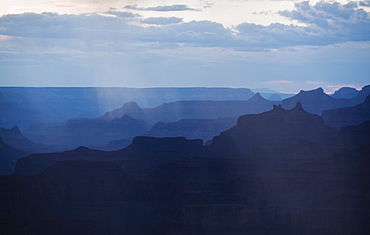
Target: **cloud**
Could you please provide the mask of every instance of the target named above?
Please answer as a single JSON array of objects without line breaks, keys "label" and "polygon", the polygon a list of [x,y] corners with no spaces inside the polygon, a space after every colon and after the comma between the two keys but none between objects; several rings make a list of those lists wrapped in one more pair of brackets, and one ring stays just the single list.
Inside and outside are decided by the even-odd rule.
[{"label": "cloud", "polygon": [[310,5],[306,0],[305,2],[300,2],[295,4],[295,10],[289,11],[287,10],[279,12],[279,14],[288,18],[289,19],[298,21],[307,25],[304,29],[308,32],[307,36],[314,34],[319,37],[321,41],[326,44],[331,43],[337,43],[347,41],[368,41],[370,37],[370,20],[367,13],[364,9],[360,8],[358,3],[354,2],[350,2],[347,4],[341,4],[337,2],[329,3],[321,1],[314,5]]},{"label": "cloud", "polygon": [[370,1],[360,1],[359,4],[360,6],[369,7],[370,7]]},{"label": "cloud", "polygon": [[[283,48],[287,49],[299,46],[315,46],[335,44],[352,41],[370,41],[370,22],[367,12],[360,8],[360,4],[351,2],[347,4],[319,2],[313,6],[306,2],[295,3],[295,9],[290,11],[281,11],[280,14],[292,20],[300,22],[300,25],[288,25],[277,23],[266,26],[249,23],[244,23],[232,28],[228,28],[217,22],[205,21],[196,21],[184,22],[181,18],[173,17],[153,17],[142,19],[140,15],[129,12],[123,12],[112,9],[103,14],[78,14],[74,15],[50,13],[30,13],[6,15],[0,17],[0,35],[25,38],[24,40],[32,40],[34,45],[41,47],[51,46],[57,48],[61,48],[70,46],[75,50],[106,50],[111,51],[114,47],[116,51],[131,49],[129,50],[157,49],[172,48],[181,46],[192,47],[216,47],[241,51],[268,51]],[[187,5],[174,5],[163,7],[155,7],[155,9],[172,10],[188,9]],[[136,6],[126,6],[125,9],[132,8],[139,8]],[[23,40],[18,39],[18,43]]]},{"label": "cloud", "polygon": [[163,25],[174,24],[182,22],[182,18],[174,17],[151,17],[141,20],[141,23],[150,24],[159,25]]},{"label": "cloud", "polygon": [[119,17],[126,18],[132,18],[141,16],[139,14],[135,14],[131,12],[125,12],[117,11],[113,9],[109,10],[111,11],[107,11],[104,13],[112,15]]},{"label": "cloud", "polygon": [[0,34],[11,36],[15,36],[27,38],[59,38],[82,39],[98,39],[123,40],[131,38],[135,36],[135,30],[138,26],[131,25],[132,18],[111,17],[95,14],[91,14],[69,15],[65,14],[61,15],[54,13],[24,13],[22,14],[15,14],[2,16],[0,19]]},{"label": "cloud", "polygon": [[122,8],[126,9],[144,11],[200,11],[197,9],[188,7],[187,5],[177,4],[173,5],[160,6],[152,7],[148,7],[142,8],[144,7],[139,7],[136,5],[127,5]]},{"label": "cloud", "polygon": [[256,15],[271,15],[274,13],[271,11],[260,11],[258,12],[254,12],[251,14]]}]

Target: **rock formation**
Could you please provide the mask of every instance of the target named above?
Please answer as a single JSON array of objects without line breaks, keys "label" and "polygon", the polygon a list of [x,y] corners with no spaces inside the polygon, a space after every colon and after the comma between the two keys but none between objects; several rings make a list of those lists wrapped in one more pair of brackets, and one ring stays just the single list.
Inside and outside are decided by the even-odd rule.
[{"label": "rock formation", "polygon": [[297,103],[296,107],[290,110],[286,110],[278,106],[274,106],[273,110],[261,114],[245,115],[239,118],[236,126],[226,131],[222,132],[220,136],[216,136],[208,148],[212,155],[226,157],[226,154],[246,154],[251,153],[264,146],[285,146],[299,141],[303,139],[316,143],[322,142],[334,136],[336,132],[333,128],[326,126],[320,116],[308,113],[303,109],[301,104]]}]

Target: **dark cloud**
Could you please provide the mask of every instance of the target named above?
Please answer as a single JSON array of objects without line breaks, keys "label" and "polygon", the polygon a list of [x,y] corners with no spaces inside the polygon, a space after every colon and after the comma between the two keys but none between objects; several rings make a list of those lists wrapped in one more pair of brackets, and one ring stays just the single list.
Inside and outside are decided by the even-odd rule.
[{"label": "dark cloud", "polygon": [[146,24],[163,25],[174,24],[182,22],[182,18],[174,17],[150,17],[145,19],[144,18],[141,22]]},{"label": "dark cloud", "polygon": [[197,9],[188,7],[187,5],[176,4],[176,5],[158,6],[154,7],[150,7],[142,8],[144,7],[139,7],[136,5],[127,5],[122,8],[127,9],[133,10],[148,11],[200,11]]},{"label": "dark cloud", "polygon": [[[350,2],[347,4],[341,4],[337,2],[330,3],[320,2],[313,6],[309,5],[309,2],[301,2],[295,4],[295,10],[291,11],[281,11],[280,14],[292,20],[296,20],[307,25],[306,30],[310,32],[314,32],[318,33],[322,40],[326,43],[336,43],[344,41],[368,41],[370,38],[370,21],[368,17],[368,13],[362,9],[358,8],[358,4],[354,2]],[[310,34],[306,35],[310,37]]]},{"label": "dark cloud", "polygon": [[54,13],[43,13],[39,14],[35,13],[25,13],[21,14],[5,15],[0,18],[0,34],[19,37],[34,38],[61,38],[84,39],[93,39],[104,38],[113,40],[117,39],[122,40],[126,38],[134,36],[136,26],[129,23],[131,19],[116,17],[109,17],[95,14],[66,15],[68,14],[61,15]]},{"label": "dark cloud", "polygon": [[359,4],[360,6],[369,7],[370,7],[370,1],[360,1]]}]

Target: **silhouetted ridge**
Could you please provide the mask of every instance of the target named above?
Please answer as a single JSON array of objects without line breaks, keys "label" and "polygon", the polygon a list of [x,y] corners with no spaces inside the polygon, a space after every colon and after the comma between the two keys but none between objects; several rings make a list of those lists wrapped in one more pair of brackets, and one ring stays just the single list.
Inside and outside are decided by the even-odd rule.
[{"label": "silhouetted ridge", "polygon": [[10,129],[2,128],[0,126],[0,137],[2,137],[3,141],[8,144],[15,148],[28,152],[46,152],[47,150],[46,146],[45,146],[41,144],[35,143],[23,135],[20,131],[18,127],[19,126],[14,126],[14,127]]},{"label": "silhouetted ridge", "polygon": [[355,103],[355,104],[359,104],[363,102],[366,98],[366,97],[370,95],[370,85],[367,85],[363,87],[352,99]]},{"label": "silhouetted ridge", "polygon": [[343,87],[336,91],[335,91],[332,97],[336,98],[341,99],[341,98],[350,99],[352,98],[360,92],[356,89],[351,87]]},{"label": "silhouetted ridge", "polygon": [[326,124],[333,127],[338,128],[338,129],[343,127],[350,126],[358,125],[368,120],[370,120],[370,94],[365,100],[364,102],[355,106],[351,107],[336,109],[328,110],[324,110],[322,114],[322,116]]},{"label": "silhouetted ridge", "polygon": [[345,99],[337,99],[325,94],[322,88],[318,88],[314,90],[305,91],[301,90],[298,94],[292,97],[286,99],[282,101],[282,107],[289,109],[293,108],[298,101],[304,106],[306,111],[315,114],[321,114],[322,110],[337,108],[348,107],[354,104],[353,100]]},{"label": "silhouetted ridge", "polygon": [[236,154],[242,154],[254,152],[261,147],[266,145],[283,146],[287,144],[291,144],[297,142],[302,139],[308,140],[314,143],[320,143],[335,135],[336,131],[332,128],[325,125],[321,117],[307,112],[302,108],[302,104],[298,103],[292,110],[286,110],[278,106],[274,106],[272,110],[261,114],[247,115],[241,116],[238,120],[236,126],[222,133],[221,135],[214,138],[212,143],[208,148],[213,155],[224,156]]},{"label": "silhouetted ridge", "polygon": [[183,137],[170,137],[160,138],[144,136],[138,136],[133,139],[133,143],[126,148],[118,151],[110,157],[138,158],[144,158],[153,153],[166,152],[171,152],[176,153],[182,155],[189,155],[198,154],[201,150],[203,145],[203,141],[199,139],[193,140],[188,140]]},{"label": "silhouetted ridge", "polygon": [[50,138],[49,143],[52,144],[63,144],[72,147],[77,147],[78,145],[82,145],[90,147],[94,147],[96,145],[103,145],[115,140],[121,139],[132,138],[143,133],[148,130],[148,129],[144,121],[140,119],[136,119],[124,113],[122,116],[110,119],[96,118],[70,119],[67,123],[59,135],[54,138]]},{"label": "silhouetted ridge", "polygon": [[258,92],[250,98],[249,101],[255,102],[258,101],[263,101],[267,99],[263,98],[259,92]]},{"label": "silhouetted ridge", "polygon": [[284,99],[280,98],[282,97],[277,94],[273,94],[269,96],[268,99],[268,100],[273,101],[281,101]]},{"label": "silhouetted ridge", "polygon": [[103,151],[91,149],[81,146],[73,150],[70,150],[58,153],[52,153],[32,154],[26,157],[19,159],[16,164],[15,169],[15,173],[13,174],[20,175],[30,175],[39,174],[54,163],[58,161],[77,160],[102,161],[111,153]]},{"label": "silhouetted ridge", "polygon": [[139,119],[145,119],[145,115],[144,112],[139,106],[136,102],[126,102],[121,108],[113,110],[114,111],[108,112],[101,117],[103,119],[112,119],[119,118],[125,115],[128,115],[134,118]]},{"label": "silhouetted ridge", "polygon": [[14,173],[14,170],[16,162],[19,158],[26,156],[27,153],[18,149],[15,148],[4,142],[2,138],[0,136],[0,175],[9,175]]},{"label": "silhouetted ridge", "polygon": [[221,132],[230,128],[236,124],[236,118],[219,118],[215,119],[182,119],[176,122],[167,123],[163,122],[159,122],[154,125],[149,131],[143,134],[144,136],[163,137],[184,137],[187,139],[201,139],[205,142],[220,134]]}]

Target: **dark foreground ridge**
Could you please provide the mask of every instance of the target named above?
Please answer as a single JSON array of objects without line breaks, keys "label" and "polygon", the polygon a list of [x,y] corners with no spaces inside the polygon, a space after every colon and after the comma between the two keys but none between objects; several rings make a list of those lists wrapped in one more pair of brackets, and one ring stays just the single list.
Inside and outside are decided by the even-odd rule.
[{"label": "dark foreground ridge", "polygon": [[201,140],[188,140],[184,138],[170,138],[136,137],[128,148],[109,152],[80,147],[74,150],[58,153],[34,154],[17,161],[16,176],[0,176],[0,234],[206,234],[366,234],[370,228],[370,189],[367,184],[370,180],[370,136],[369,121],[360,125],[343,128],[339,131],[325,125],[322,117],[306,112],[299,103],[288,111],[276,105],[271,111],[255,115],[246,115],[239,118],[237,125],[214,138],[211,145],[204,147]]}]

